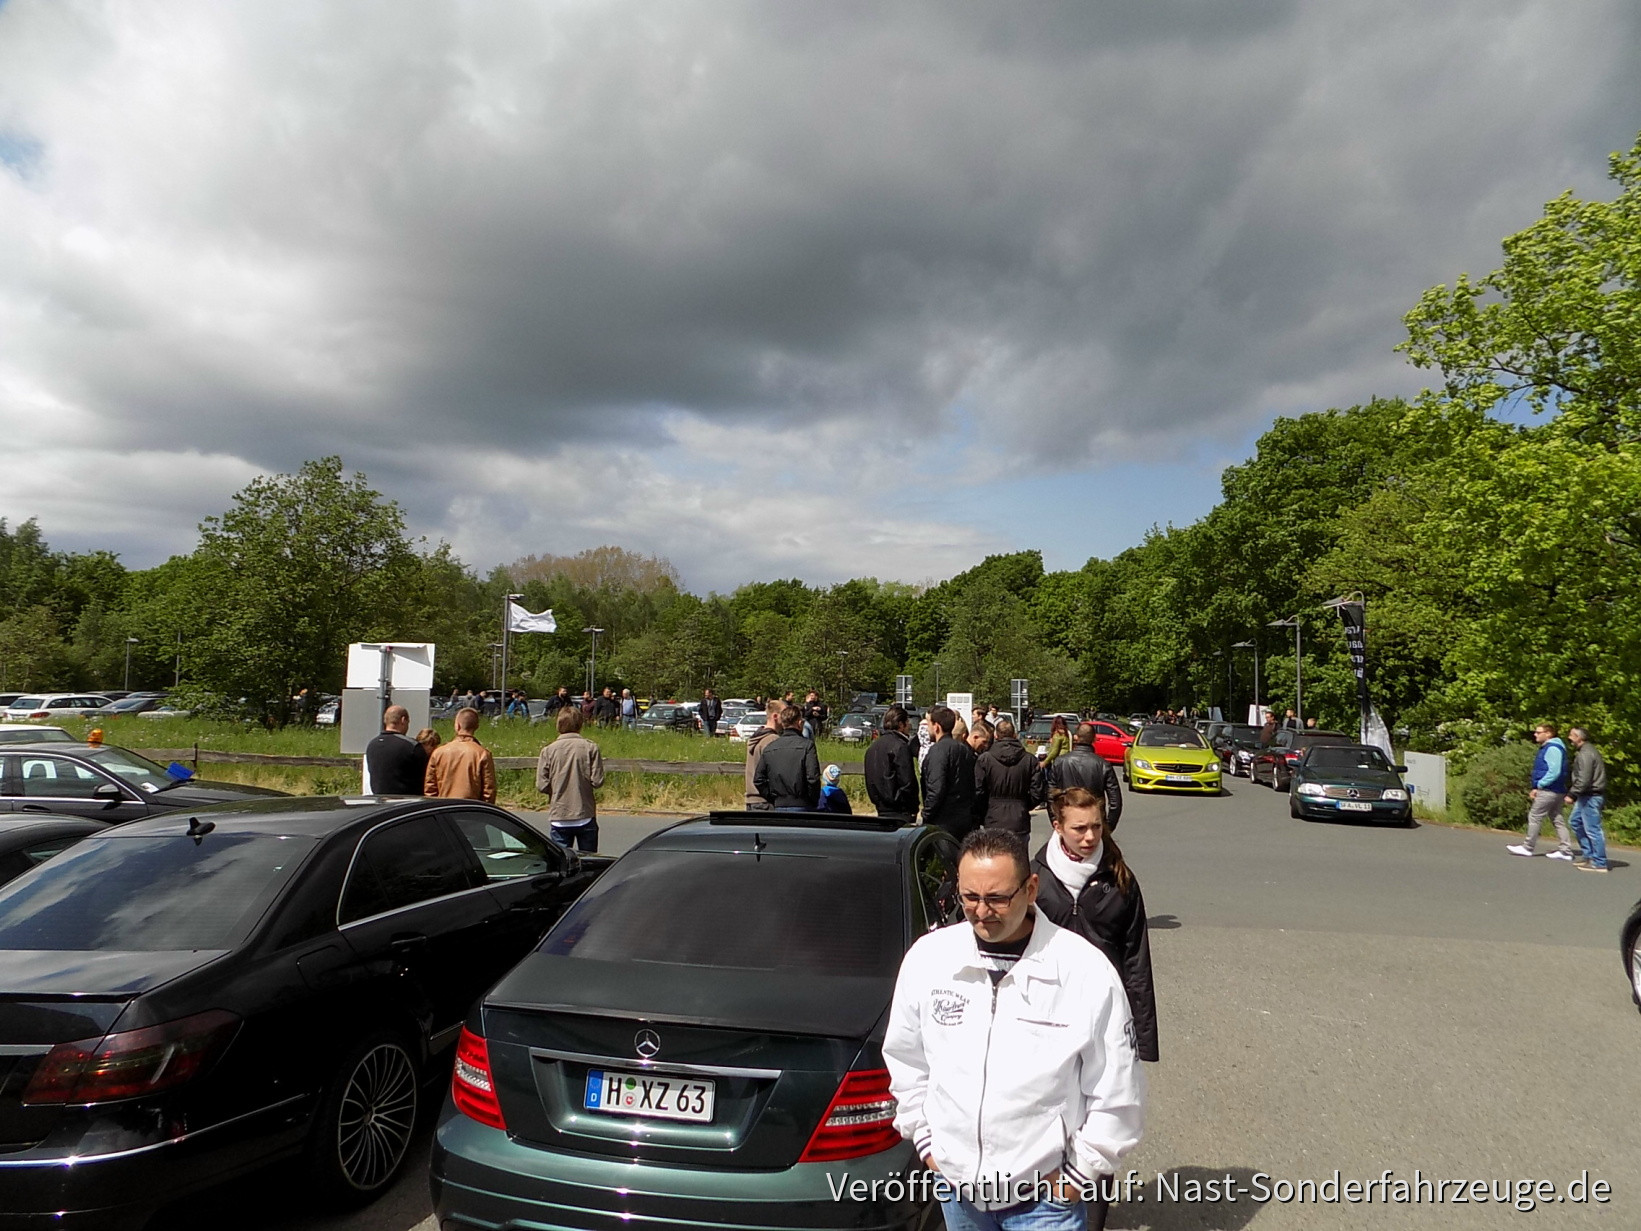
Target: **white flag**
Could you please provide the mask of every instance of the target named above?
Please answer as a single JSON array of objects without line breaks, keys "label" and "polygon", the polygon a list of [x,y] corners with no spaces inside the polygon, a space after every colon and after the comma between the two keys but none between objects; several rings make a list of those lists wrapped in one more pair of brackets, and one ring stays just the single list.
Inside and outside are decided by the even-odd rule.
[{"label": "white flag", "polygon": [[510,632],[531,632],[552,633],[556,632],[556,621],[550,608],[540,613],[531,613],[515,602],[508,601],[508,628]]}]

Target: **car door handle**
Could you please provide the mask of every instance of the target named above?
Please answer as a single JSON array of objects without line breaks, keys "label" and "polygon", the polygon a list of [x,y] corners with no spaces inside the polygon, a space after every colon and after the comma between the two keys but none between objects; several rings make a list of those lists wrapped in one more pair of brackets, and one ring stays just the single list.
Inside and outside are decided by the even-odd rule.
[{"label": "car door handle", "polygon": [[44,805],[34,804],[26,804],[22,806],[22,811],[28,812],[49,813],[50,809]]},{"label": "car door handle", "polygon": [[428,944],[428,938],[425,934],[413,933],[397,933],[391,939],[389,945],[392,952],[399,955],[405,955],[420,951],[426,948]]}]

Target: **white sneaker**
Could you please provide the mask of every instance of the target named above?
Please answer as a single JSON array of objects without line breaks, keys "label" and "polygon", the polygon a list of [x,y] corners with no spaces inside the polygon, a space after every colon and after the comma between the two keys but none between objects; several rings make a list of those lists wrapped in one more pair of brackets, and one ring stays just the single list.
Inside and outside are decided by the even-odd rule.
[{"label": "white sneaker", "polygon": [[1509,853],[1519,856],[1530,857],[1534,855],[1534,851],[1520,844],[1509,844],[1506,849]]},{"label": "white sneaker", "polygon": [[1550,859],[1571,862],[1574,860],[1574,856],[1566,852],[1557,850],[1548,853],[1547,857]]}]

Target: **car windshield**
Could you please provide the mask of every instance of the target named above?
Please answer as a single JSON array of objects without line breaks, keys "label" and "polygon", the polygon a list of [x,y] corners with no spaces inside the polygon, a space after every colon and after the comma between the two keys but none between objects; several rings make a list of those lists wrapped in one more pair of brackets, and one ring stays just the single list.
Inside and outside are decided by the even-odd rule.
[{"label": "car windshield", "polygon": [[1206,747],[1201,735],[1196,731],[1186,728],[1163,726],[1148,726],[1140,731],[1135,741],[1137,746],[1146,747],[1165,747],[1199,749]]},{"label": "car windshield", "polygon": [[173,777],[157,764],[127,750],[110,746],[85,749],[82,755],[127,783],[151,794],[179,784],[179,779]]},{"label": "car windshield", "polygon": [[1039,719],[1033,721],[1026,729],[1026,737],[1036,739],[1047,739],[1052,735],[1053,720],[1045,720]]},{"label": "car windshield", "polygon": [[871,725],[871,720],[865,715],[857,713],[844,715],[838,722],[838,726],[857,727],[864,728]]},{"label": "car windshield", "polygon": [[124,712],[155,704],[153,698],[133,697],[117,701],[106,707],[111,712]]},{"label": "car windshield", "polygon": [[9,708],[33,710],[45,707],[45,698],[37,697],[19,697]]},{"label": "car windshield", "polygon": [[88,838],[0,891],[0,949],[151,951],[231,949],[255,923],[313,845],[313,839],[267,835],[206,835],[198,842],[182,833],[177,834]]},{"label": "car windshield", "polygon": [[664,718],[669,717],[677,711],[678,706],[668,705],[656,705],[646,712],[646,717],[655,718]]},{"label": "car windshield", "polygon": [[654,850],[629,853],[587,892],[542,943],[543,953],[595,960],[646,962],[768,971],[791,970],[831,976],[893,976],[903,953],[899,884],[893,865],[859,860],[721,852]]},{"label": "car windshield", "polygon": [[1366,770],[1391,771],[1390,763],[1379,749],[1371,747],[1354,748],[1321,746],[1314,749],[1307,755],[1305,762],[1307,769],[1336,770]]}]

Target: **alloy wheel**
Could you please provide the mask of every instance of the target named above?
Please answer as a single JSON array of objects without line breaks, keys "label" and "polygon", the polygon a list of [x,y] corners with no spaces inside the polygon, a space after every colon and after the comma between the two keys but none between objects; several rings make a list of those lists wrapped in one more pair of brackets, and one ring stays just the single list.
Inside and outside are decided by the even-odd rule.
[{"label": "alloy wheel", "polygon": [[339,1168],[349,1184],[363,1193],[380,1187],[396,1172],[407,1150],[417,1111],[417,1085],[414,1064],[400,1045],[384,1042],[366,1052],[354,1068],[343,1091],[337,1123],[337,1143]]}]

